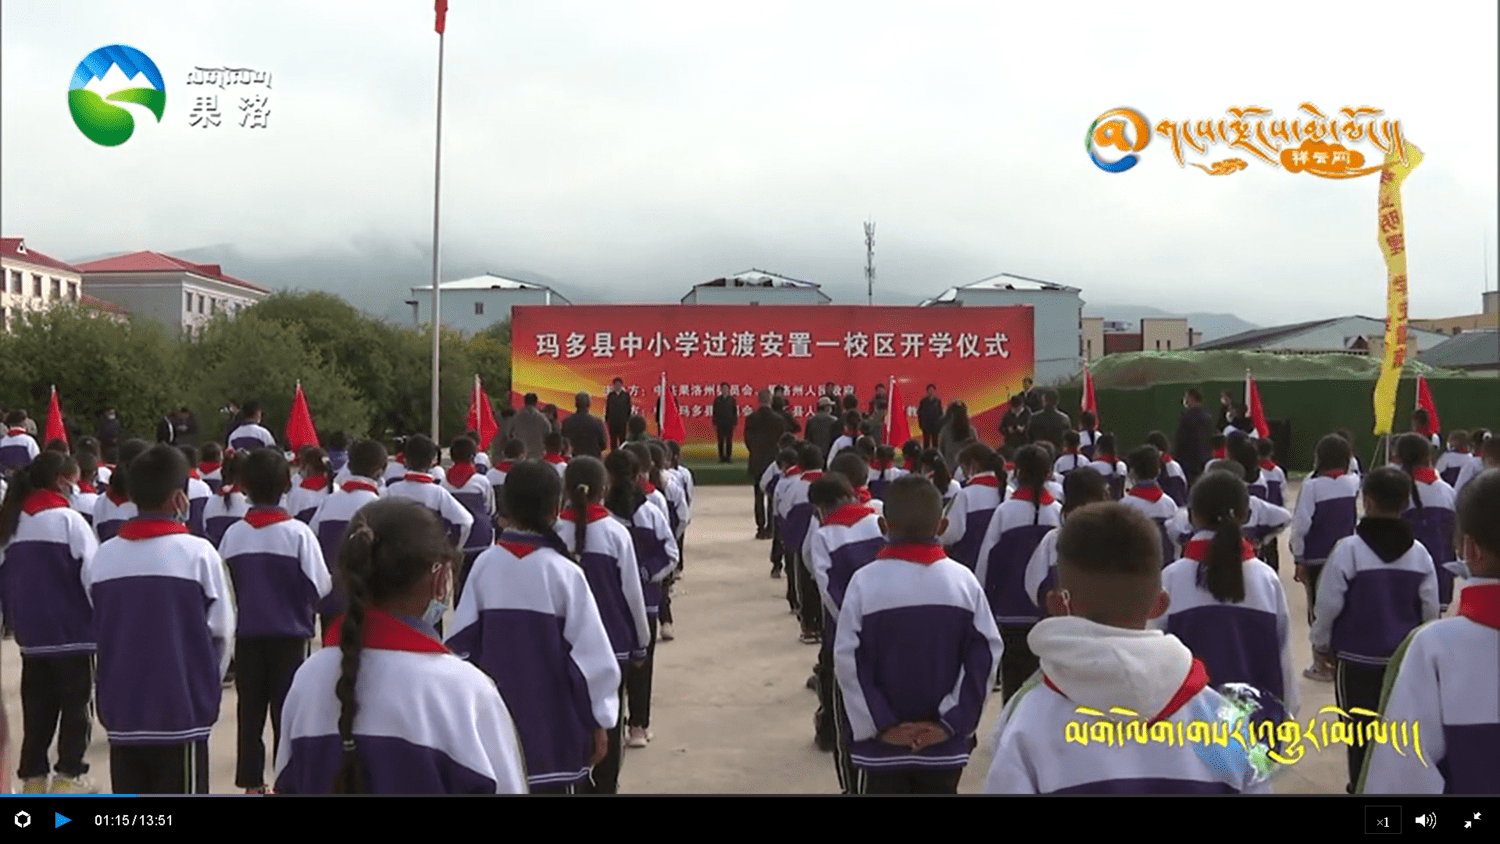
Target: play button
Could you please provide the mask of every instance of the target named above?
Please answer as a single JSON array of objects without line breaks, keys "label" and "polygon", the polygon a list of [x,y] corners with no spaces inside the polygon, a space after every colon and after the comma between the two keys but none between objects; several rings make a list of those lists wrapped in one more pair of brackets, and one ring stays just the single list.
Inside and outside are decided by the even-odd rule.
[{"label": "play button", "polygon": [[60,814],[55,813],[55,828],[59,827],[70,822],[70,819]]}]

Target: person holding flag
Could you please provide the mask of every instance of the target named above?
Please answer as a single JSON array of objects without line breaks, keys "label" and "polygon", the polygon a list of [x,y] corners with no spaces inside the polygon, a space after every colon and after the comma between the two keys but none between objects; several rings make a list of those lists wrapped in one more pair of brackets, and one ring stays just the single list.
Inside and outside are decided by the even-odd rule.
[{"label": "person holding flag", "polygon": [[319,445],[318,435],[312,421],[305,397],[299,381],[297,385],[292,406],[284,432],[287,448],[293,454],[300,454],[302,448],[309,446],[315,447]]},{"label": "person holding flag", "polygon": [[661,377],[660,392],[656,410],[658,435],[662,440],[676,441],[680,445],[685,442],[686,436],[685,429],[675,397],[669,391],[666,375],[664,372]]},{"label": "person holding flag", "polygon": [[[1437,452],[1443,452],[1443,444],[1439,434],[1441,429],[1438,415],[1427,382],[1423,376],[1417,375],[1416,403],[1412,418],[1412,432],[1419,434],[1430,441]],[[51,429],[51,417],[49,413],[49,433]],[[48,433],[49,441],[52,435]]]},{"label": "person holding flag", "polygon": [[1269,437],[1269,427],[1261,403],[1257,387],[1249,370],[1246,371],[1246,391],[1245,406],[1247,410],[1250,427],[1246,433],[1253,439]]},{"label": "person holding flag", "polygon": [[887,444],[898,446],[911,439],[910,427],[906,407],[902,401],[896,379],[892,376],[889,381],[888,406],[882,425],[882,441]]}]

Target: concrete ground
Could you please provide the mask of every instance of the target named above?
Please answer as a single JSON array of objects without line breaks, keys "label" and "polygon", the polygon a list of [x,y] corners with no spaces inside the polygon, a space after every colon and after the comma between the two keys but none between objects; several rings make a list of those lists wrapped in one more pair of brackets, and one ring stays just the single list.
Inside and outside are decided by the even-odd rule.
[{"label": "concrete ground", "polygon": [[[694,503],[694,518],[686,545],[686,575],[673,602],[677,640],[658,644],[653,713],[654,740],[648,748],[627,750],[621,781],[622,792],[700,794],[834,794],[839,791],[831,757],[813,746],[814,693],[804,687],[817,656],[817,648],[798,643],[798,627],[784,600],[785,581],[769,579],[768,542],[755,540],[749,487],[699,487]],[[1310,753],[1283,773],[1275,783],[1277,793],[1318,794],[1343,793],[1346,774],[1345,753],[1340,748]],[[214,793],[234,793],[236,692],[224,691],[220,718],[210,741],[211,786]],[[1294,582],[1284,538],[1281,577],[1291,604],[1294,655],[1299,671],[1310,662],[1303,586]],[[13,742],[20,742],[19,657],[14,641],[0,643],[0,679]],[[998,693],[988,701],[980,732],[980,746],[962,780],[960,792],[979,793],[990,762],[990,739],[1001,705]],[[1334,703],[1333,685],[1301,679],[1302,721]],[[97,783],[108,790],[108,752],[102,729],[97,729],[88,757]]]}]

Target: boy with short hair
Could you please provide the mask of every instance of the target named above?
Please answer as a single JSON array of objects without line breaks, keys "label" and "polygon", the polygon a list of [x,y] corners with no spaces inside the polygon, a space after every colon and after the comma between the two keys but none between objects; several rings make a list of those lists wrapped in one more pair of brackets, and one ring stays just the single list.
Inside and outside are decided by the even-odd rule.
[{"label": "boy with short hair", "polygon": [[228,444],[232,450],[252,450],[262,448],[276,449],[277,445],[274,436],[260,424],[262,417],[262,407],[259,401],[247,401],[242,409],[242,423],[229,435]]},{"label": "boy with short hair", "polygon": [[199,469],[199,451],[195,446],[185,445],[179,447],[189,465],[189,475],[186,485],[189,501],[189,512],[187,523],[192,535],[205,538],[207,537],[204,521],[204,509],[214,492],[211,486],[201,479]]},{"label": "boy with short hair", "polygon": [[432,470],[438,456],[437,449],[431,439],[421,435],[415,435],[406,440],[404,457],[407,471],[401,478],[388,482],[381,497],[400,497],[415,500],[434,512],[447,526],[452,544],[458,549],[463,549],[475,519],[441,484],[442,477]]},{"label": "boy with short hair", "polygon": [[1036,624],[1029,641],[1040,660],[1041,677],[1026,684],[1001,713],[996,754],[983,791],[989,794],[1194,794],[1270,793],[1269,784],[1255,782],[1248,764],[1237,767],[1209,763],[1192,744],[1126,741],[1112,748],[1067,741],[1066,726],[1078,720],[1081,706],[1137,722],[1189,723],[1214,719],[1223,701],[1210,687],[1204,666],[1177,637],[1148,628],[1148,621],[1165,613],[1168,599],[1162,590],[1159,531],[1147,516],[1119,502],[1089,504],[1069,514],[1057,538],[1057,586],[1045,599],[1052,616]]},{"label": "boy with short hair", "polygon": [[1391,656],[1385,679],[1385,692],[1377,711],[1389,724],[1414,724],[1413,731],[1421,735],[1424,761],[1384,743],[1369,748],[1358,794],[1500,794],[1500,766],[1496,766],[1494,737],[1500,734],[1500,557],[1500,471],[1491,469],[1474,478],[1459,497],[1457,511],[1464,563],[1452,565],[1465,580],[1456,617],[1428,623],[1414,631]]},{"label": "boy with short hair", "polygon": [[555,430],[545,435],[543,443],[544,449],[543,460],[552,465],[561,478],[565,472],[569,457],[565,453],[567,444],[562,434]]},{"label": "boy with short hair", "polygon": [[851,724],[851,760],[859,775],[856,791],[863,794],[954,794],[975,743],[974,736],[988,691],[993,684],[1003,645],[980,582],[965,566],[946,557],[937,538],[944,529],[942,497],[927,478],[915,475],[895,480],[888,489],[882,527],[889,540],[874,560],[854,573],[845,592],[837,622],[834,650],[835,672]]},{"label": "boy with short hair", "polygon": [[[350,448],[347,468],[351,474],[338,488],[327,497],[309,522],[309,527],[317,537],[325,562],[332,568],[338,560],[340,547],[349,522],[360,509],[381,497],[379,479],[387,464],[387,455],[384,446],[377,440],[359,440]],[[320,629],[325,632],[330,622],[344,612],[346,599],[337,583],[319,605]]]},{"label": "boy with short hair", "polygon": [[1157,526],[1160,534],[1163,556],[1163,569],[1176,559],[1175,549],[1169,536],[1167,526],[1177,515],[1179,509],[1171,498],[1167,497],[1158,480],[1161,473],[1161,453],[1152,445],[1143,445],[1132,451],[1126,458],[1130,471],[1131,487],[1121,502],[1138,510],[1152,520]]},{"label": "boy with short hair", "polygon": [[808,486],[823,475],[824,460],[821,448],[811,443],[802,443],[798,449],[798,475],[783,480],[777,490],[775,508],[781,522],[781,540],[790,576],[795,579],[801,629],[800,641],[804,644],[819,644],[821,640],[821,608],[816,592],[816,584],[804,555],[806,538],[811,526],[813,511],[807,499]]},{"label": "boy with short hair", "polygon": [[185,486],[189,467],[181,451],[163,443],[152,448],[130,463],[129,495],[140,515],[123,524],[116,536],[103,544],[81,576],[93,606],[98,645],[97,697],[99,717],[109,736],[112,789],[120,793],[167,794],[208,794],[208,739],[219,712],[222,682],[232,657],[236,614],[222,559],[208,540],[190,535],[181,520],[189,505]]},{"label": "boy with short hair", "polygon": [[41,450],[35,438],[28,433],[25,426],[28,419],[27,413],[23,410],[15,410],[4,416],[7,429],[4,435],[0,437],[0,476],[26,468],[39,455]]}]

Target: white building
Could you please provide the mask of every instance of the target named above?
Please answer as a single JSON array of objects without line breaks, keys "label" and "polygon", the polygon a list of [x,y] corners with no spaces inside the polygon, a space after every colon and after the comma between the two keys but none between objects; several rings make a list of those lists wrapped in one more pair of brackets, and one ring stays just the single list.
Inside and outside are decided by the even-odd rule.
[{"label": "white building", "polygon": [[1003,273],[973,283],[948,289],[938,296],[921,302],[921,307],[954,306],[1004,306],[1029,305],[1033,308],[1034,328],[1035,383],[1043,386],[1066,382],[1077,376],[1081,369],[1083,356],[1082,333],[1083,323],[1081,289]]},{"label": "white building", "polygon": [[[1286,354],[1334,354],[1371,355],[1383,344],[1386,323],[1383,319],[1353,315],[1252,330],[1195,345],[1194,351],[1236,350]],[[1427,352],[1449,338],[1438,332],[1416,328],[1408,325],[1408,349],[1411,356]]]},{"label": "white building", "polygon": [[198,264],[156,252],[140,251],[79,264],[85,292],[102,300],[122,306],[133,314],[159,322],[174,336],[197,337],[209,321],[218,313],[235,314],[270,295],[270,290],[226,274],[218,264]]},{"label": "white building", "polygon": [[793,279],[756,269],[752,269],[735,275],[717,279],[694,286],[681,300],[682,304],[719,305],[728,304],[822,305],[831,303],[831,299],[815,283]]},{"label": "white building", "polygon": [[[546,285],[507,278],[491,273],[471,278],[441,283],[440,311],[443,325],[464,333],[477,333],[498,322],[509,320],[514,305],[568,305],[572,303]],[[406,302],[412,307],[415,324],[420,325],[431,323],[432,285],[410,288],[414,298]]]},{"label": "white building", "polygon": [[27,248],[23,238],[0,238],[0,330],[9,331],[21,322],[26,312],[44,310],[62,304],[83,304],[82,272],[75,266]]}]

